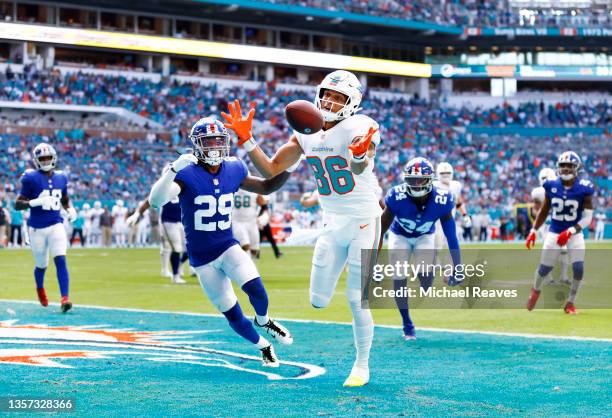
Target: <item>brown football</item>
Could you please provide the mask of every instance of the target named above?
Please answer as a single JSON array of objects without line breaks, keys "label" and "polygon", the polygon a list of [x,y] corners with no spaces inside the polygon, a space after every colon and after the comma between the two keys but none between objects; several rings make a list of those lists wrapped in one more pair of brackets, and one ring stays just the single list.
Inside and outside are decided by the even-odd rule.
[{"label": "brown football", "polygon": [[324,121],[320,111],[314,104],[305,100],[297,100],[288,104],[285,109],[286,118],[289,124],[294,130],[307,135],[314,134],[322,129]]}]

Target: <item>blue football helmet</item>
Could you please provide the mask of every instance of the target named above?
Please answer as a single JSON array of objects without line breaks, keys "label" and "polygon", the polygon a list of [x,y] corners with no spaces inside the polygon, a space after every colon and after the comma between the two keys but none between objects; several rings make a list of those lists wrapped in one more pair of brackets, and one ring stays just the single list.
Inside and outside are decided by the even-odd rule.
[{"label": "blue football helmet", "polygon": [[229,156],[230,146],[230,134],[221,121],[213,117],[207,117],[199,120],[194,124],[190,132],[189,137],[194,147],[194,154],[198,159],[206,164],[213,166],[221,164],[222,160]]},{"label": "blue football helmet", "polygon": [[[49,144],[45,143],[41,143],[36,146],[33,151],[33,161],[35,166],[37,170],[48,171],[53,170],[56,166],[57,158],[57,154],[53,146]],[[40,160],[44,158],[44,162]]]},{"label": "blue football helmet", "polygon": [[407,194],[413,197],[421,197],[426,195],[431,192],[433,188],[434,172],[434,168],[430,161],[421,157],[416,157],[409,161],[404,168],[403,172],[404,180],[407,186]]},{"label": "blue football helmet", "polygon": [[562,180],[569,181],[578,176],[578,173],[582,166],[581,160],[577,153],[571,151],[567,151],[562,153],[559,157],[557,161],[557,174]]}]

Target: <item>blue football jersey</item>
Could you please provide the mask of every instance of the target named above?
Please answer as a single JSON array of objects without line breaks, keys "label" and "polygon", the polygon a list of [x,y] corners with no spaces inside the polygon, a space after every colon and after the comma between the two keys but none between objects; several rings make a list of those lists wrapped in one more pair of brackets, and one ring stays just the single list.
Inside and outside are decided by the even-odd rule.
[{"label": "blue football jersey", "polygon": [[422,207],[418,207],[413,200],[407,193],[407,188],[406,184],[401,184],[390,189],[385,199],[385,204],[394,216],[394,219],[390,229],[393,233],[404,236],[408,238],[415,238],[427,234],[433,233],[435,229],[435,222],[440,219],[452,214],[452,211],[455,206],[452,194],[447,190],[433,188],[426,203]]},{"label": "blue football jersey", "polygon": [[550,232],[559,233],[575,225],[582,217],[585,197],[594,195],[594,187],[591,181],[577,178],[571,188],[564,187],[560,178],[556,179],[546,181],[543,186],[546,192],[546,196],[550,201],[551,213],[550,217],[551,221],[550,226]]},{"label": "blue football jersey", "polygon": [[234,157],[223,160],[218,174],[211,174],[202,166],[193,164],[180,171],[175,180],[183,186],[179,199],[186,239],[186,245],[191,265],[195,267],[209,263],[219,257],[222,253],[233,245],[239,244],[232,234],[232,212],[235,193],[244,179],[248,174],[248,170],[244,162]]},{"label": "blue football jersey", "polygon": [[21,179],[21,188],[20,195],[30,200],[43,196],[50,195],[59,198],[53,206],[40,206],[30,208],[30,216],[27,223],[31,228],[45,228],[58,223],[62,223],[63,220],[60,214],[61,206],[60,200],[67,195],[67,187],[68,181],[66,175],[59,171],[53,171],[50,177],[42,171],[32,170],[26,170]]},{"label": "blue football jersey", "polygon": [[177,222],[181,222],[181,208],[178,198],[167,203],[162,207],[161,212],[161,222],[169,222],[173,223]]}]

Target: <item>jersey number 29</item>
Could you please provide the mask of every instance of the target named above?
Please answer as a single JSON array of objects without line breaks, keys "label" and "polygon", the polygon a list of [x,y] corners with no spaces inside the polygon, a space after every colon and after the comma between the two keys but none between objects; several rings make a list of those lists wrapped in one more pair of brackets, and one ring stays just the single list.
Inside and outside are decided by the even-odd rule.
[{"label": "jersey number 29", "polygon": [[[194,212],[194,229],[200,231],[212,232],[218,230],[228,230],[231,226],[231,218],[233,206],[233,194],[223,194],[217,198],[211,195],[203,195],[197,196],[194,200],[194,205],[206,205],[206,209],[199,209]],[[211,218],[218,213],[227,217],[227,220],[221,221],[213,221],[205,222],[206,218]]]}]

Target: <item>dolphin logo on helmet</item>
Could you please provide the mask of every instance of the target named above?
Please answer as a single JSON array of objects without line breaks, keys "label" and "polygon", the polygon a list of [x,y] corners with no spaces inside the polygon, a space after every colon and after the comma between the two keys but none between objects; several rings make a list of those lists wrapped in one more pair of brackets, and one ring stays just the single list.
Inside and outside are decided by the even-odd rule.
[{"label": "dolphin logo on helmet", "polygon": [[[343,70],[337,70],[327,75],[319,85],[317,89],[315,100],[315,104],[320,111],[325,121],[330,122],[340,121],[353,115],[361,109],[359,106],[363,96],[364,90],[362,85],[358,78],[353,73]],[[332,90],[338,92],[347,96],[347,101],[339,111],[335,112],[331,112],[323,108],[322,103],[325,90]]]}]

